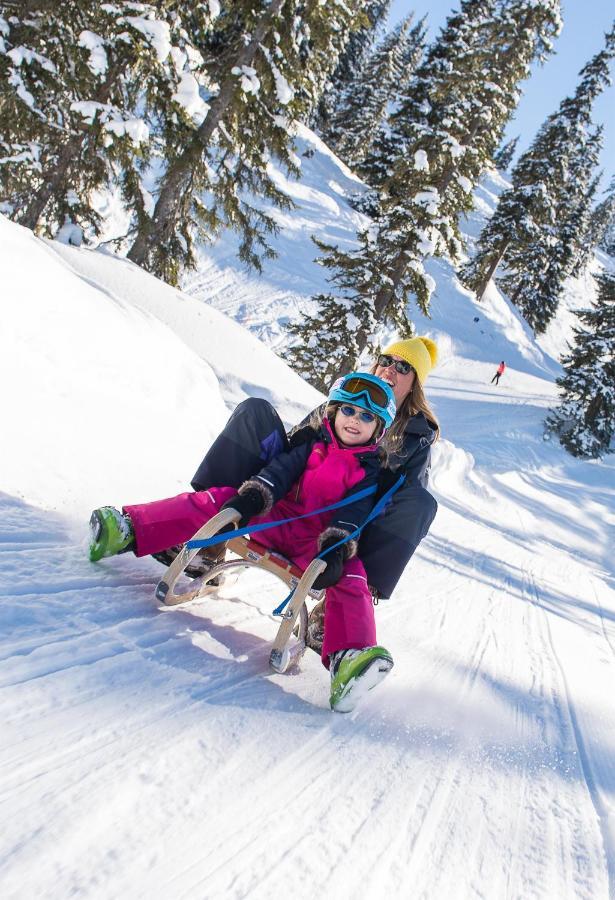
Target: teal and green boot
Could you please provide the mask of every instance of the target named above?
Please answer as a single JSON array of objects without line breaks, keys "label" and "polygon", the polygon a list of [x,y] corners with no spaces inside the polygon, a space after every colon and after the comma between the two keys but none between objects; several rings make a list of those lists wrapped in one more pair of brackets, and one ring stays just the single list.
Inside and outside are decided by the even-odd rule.
[{"label": "teal and green boot", "polygon": [[108,557],[128,551],[134,547],[135,539],[132,524],[128,516],[123,514],[113,507],[107,506],[96,509],[92,512],[89,523],[90,531],[89,556],[90,561],[97,561],[104,557]]},{"label": "teal and green boot", "polygon": [[380,645],[366,648],[342,650],[331,655],[330,660],[331,686],[330,703],[331,709],[337,712],[351,712],[369,691],[382,681],[393,667],[393,660],[389,652]]}]

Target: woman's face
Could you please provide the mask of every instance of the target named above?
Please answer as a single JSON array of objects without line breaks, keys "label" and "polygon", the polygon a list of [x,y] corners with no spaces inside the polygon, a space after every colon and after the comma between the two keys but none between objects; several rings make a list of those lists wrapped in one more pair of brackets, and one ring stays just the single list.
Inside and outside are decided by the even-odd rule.
[{"label": "woman's face", "polygon": [[401,360],[401,357],[389,354],[394,362],[388,367],[376,366],[375,375],[389,384],[393,391],[398,409],[411,390],[416,376],[414,370],[410,370],[407,374],[402,374],[397,371],[394,364],[395,361]]}]

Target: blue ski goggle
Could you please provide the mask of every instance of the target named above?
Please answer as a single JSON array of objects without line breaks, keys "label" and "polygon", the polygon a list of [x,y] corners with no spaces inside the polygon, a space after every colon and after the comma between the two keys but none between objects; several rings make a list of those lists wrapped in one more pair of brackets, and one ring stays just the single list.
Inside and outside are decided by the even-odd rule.
[{"label": "blue ski goggle", "polygon": [[396,412],[396,401],[391,387],[381,379],[368,373],[354,372],[337,380],[329,391],[328,402],[350,403],[381,418],[386,429],[392,425]]}]

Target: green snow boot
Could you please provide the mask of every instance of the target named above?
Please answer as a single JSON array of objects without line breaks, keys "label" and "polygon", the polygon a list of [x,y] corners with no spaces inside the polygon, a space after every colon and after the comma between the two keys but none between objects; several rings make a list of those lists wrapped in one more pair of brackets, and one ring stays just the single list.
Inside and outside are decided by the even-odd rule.
[{"label": "green snow boot", "polygon": [[89,523],[90,531],[89,556],[91,562],[97,561],[104,557],[108,557],[128,551],[134,547],[135,539],[132,524],[128,516],[123,514],[113,507],[108,506],[97,509],[92,512]]},{"label": "green snow boot", "polygon": [[393,666],[393,660],[389,652],[380,645],[366,648],[342,650],[331,655],[330,660],[331,686],[330,703],[331,709],[337,712],[351,712],[363,698],[368,691],[372,689],[384,679]]}]

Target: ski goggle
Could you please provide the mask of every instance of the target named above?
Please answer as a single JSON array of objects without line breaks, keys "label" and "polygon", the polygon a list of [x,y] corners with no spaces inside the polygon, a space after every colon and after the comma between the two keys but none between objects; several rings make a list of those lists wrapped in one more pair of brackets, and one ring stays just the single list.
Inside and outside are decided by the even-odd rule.
[{"label": "ski goggle", "polygon": [[353,372],[335,382],[328,396],[328,402],[350,403],[373,414],[382,419],[386,430],[392,425],[396,412],[396,402],[392,388],[385,382],[373,374]]},{"label": "ski goggle", "polygon": [[382,368],[388,368],[393,365],[397,373],[405,375],[414,370],[411,364],[404,360],[396,360],[391,356],[387,354],[381,354],[377,360],[377,365]]},{"label": "ski goggle", "polygon": [[356,417],[362,422],[367,424],[372,423],[377,419],[376,415],[366,410],[358,409],[353,406],[347,405],[344,404],[338,407],[341,414],[345,417]]}]

